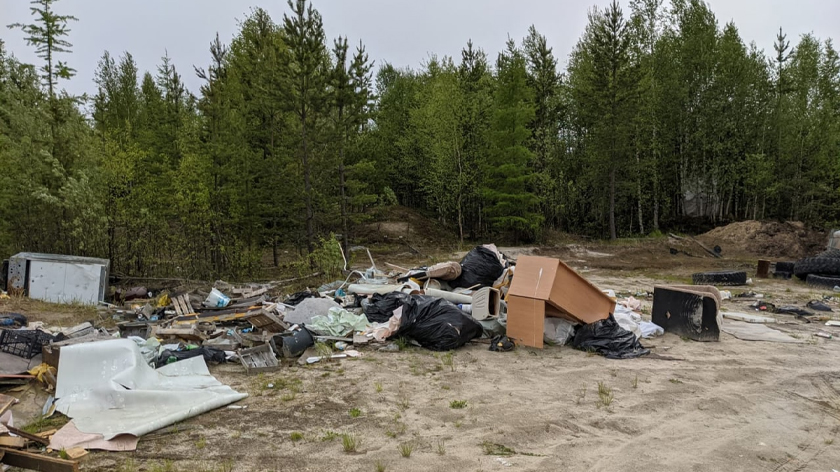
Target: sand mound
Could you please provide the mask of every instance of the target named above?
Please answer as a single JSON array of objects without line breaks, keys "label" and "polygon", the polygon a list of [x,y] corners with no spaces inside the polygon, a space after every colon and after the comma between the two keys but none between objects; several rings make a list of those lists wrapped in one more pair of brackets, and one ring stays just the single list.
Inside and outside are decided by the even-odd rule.
[{"label": "sand mound", "polygon": [[748,220],[716,228],[698,237],[703,242],[712,245],[718,244],[723,247],[724,251],[731,250],[744,251],[759,256],[794,259],[810,256],[824,249],[826,244],[826,233],[808,228],[802,222],[764,222]]}]

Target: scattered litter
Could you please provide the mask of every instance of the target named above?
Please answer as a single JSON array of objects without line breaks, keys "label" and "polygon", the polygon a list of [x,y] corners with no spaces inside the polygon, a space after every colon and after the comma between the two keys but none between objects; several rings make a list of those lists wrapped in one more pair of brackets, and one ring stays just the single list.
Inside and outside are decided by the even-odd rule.
[{"label": "scattered litter", "polygon": [[355,331],[363,331],[369,325],[368,320],[364,314],[360,315],[353,314],[347,310],[337,307],[329,308],[327,316],[317,315],[312,317],[307,327],[319,334],[331,336],[336,336],[343,337]]},{"label": "scattered litter", "polygon": [[544,342],[562,346],[568,343],[568,341],[574,337],[575,324],[563,318],[544,318]]},{"label": "scattered litter", "polygon": [[806,305],[806,307],[810,308],[817,311],[829,312],[833,311],[828,305],[820,301],[814,300],[810,300]]},{"label": "scattered litter", "polygon": [[489,350],[496,352],[503,352],[512,351],[515,347],[515,343],[506,336],[500,335],[491,339]]},{"label": "scattered litter", "polygon": [[814,336],[828,339],[832,339],[833,337],[833,335],[829,333],[823,332],[825,331],[822,331],[815,333]]},{"label": "scattered litter", "polygon": [[652,338],[652,337],[664,335],[664,329],[660,326],[652,322],[642,321],[639,325],[642,334],[642,338]]},{"label": "scattered litter", "polygon": [[218,308],[222,308],[228,306],[232,300],[227,296],[217,289],[213,288],[207,298],[204,302],[204,306],[209,307]]},{"label": "scattered litter", "polygon": [[284,322],[292,324],[303,324],[308,325],[311,321],[313,317],[327,314],[331,308],[341,308],[339,304],[330,299],[324,298],[313,298],[309,297],[302,300],[295,308],[284,315]]},{"label": "scattered litter", "polygon": [[573,341],[573,346],[578,349],[587,351],[591,350],[603,355],[609,359],[624,359],[640,357],[649,354],[650,350],[642,347],[635,334],[622,328],[616,321],[612,314],[607,319],[584,325],[578,329]]}]

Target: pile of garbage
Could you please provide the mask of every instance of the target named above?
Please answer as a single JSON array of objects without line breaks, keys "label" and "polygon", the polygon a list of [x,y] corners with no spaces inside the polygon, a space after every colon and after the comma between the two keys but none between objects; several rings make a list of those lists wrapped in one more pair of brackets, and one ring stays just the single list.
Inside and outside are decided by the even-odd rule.
[{"label": "pile of garbage", "polygon": [[[90,322],[63,329],[30,322],[20,314],[0,314],[0,363],[13,371],[11,359],[17,359],[27,372],[20,378],[41,380],[52,395],[44,412],[61,412],[73,419],[49,438],[25,439],[21,444],[37,441],[55,450],[134,450],[138,437],[189,417],[235,402],[247,396],[219,382],[208,370],[207,364],[238,362],[247,374],[276,371],[286,364],[311,364],[335,358],[361,357],[365,350],[395,351],[406,342],[434,351],[452,351],[472,342],[488,345],[490,351],[505,352],[520,346],[566,345],[621,360],[650,354],[639,339],[663,333],[663,328],[641,319],[641,303],[631,296],[616,303],[615,293],[602,291],[557,259],[522,255],[514,262],[491,244],[474,247],[462,260],[410,268],[388,265],[389,271],[380,270],[373,261],[366,271],[351,271],[346,279],[279,297],[275,283],[235,285],[218,280],[208,291],[197,290],[152,293],[143,286],[117,290],[113,302],[98,305],[100,317],[114,319],[117,328],[109,330]],[[7,417],[0,433],[18,434]],[[42,455],[37,460],[58,460]],[[0,376],[4,382],[15,376]]]}]

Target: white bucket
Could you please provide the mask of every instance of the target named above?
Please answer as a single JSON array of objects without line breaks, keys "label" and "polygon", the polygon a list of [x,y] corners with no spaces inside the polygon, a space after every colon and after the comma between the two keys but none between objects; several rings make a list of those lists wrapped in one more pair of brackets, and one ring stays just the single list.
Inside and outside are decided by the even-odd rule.
[{"label": "white bucket", "polygon": [[222,308],[227,306],[230,302],[230,298],[215,288],[213,288],[204,303],[206,306],[211,307]]}]

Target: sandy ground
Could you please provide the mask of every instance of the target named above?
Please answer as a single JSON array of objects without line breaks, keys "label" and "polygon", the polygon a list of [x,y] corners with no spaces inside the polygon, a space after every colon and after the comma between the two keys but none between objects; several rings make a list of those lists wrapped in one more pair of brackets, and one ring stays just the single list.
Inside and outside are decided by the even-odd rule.
[{"label": "sandy ground", "polygon": [[[489,352],[486,344],[472,343],[450,356],[411,346],[400,352],[380,352],[362,347],[363,358],[302,367],[293,365],[266,376],[247,376],[239,365],[223,365],[210,368],[220,380],[251,395],[239,403],[247,409],[222,408],[142,438],[135,453],[91,453],[84,461],[82,470],[101,471],[384,471],[686,471],[828,471],[840,468],[840,328],[801,323],[783,314],[775,327],[805,341],[802,345],[742,341],[722,332],[720,343],[697,343],[670,334],[643,342],[658,355],[628,360],[610,360],[566,347],[520,348],[508,353]],[[732,256],[724,260],[670,256],[664,244],[632,244],[518,249],[507,253],[555,255],[567,260],[598,286],[631,293],[652,291],[654,284],[685,282],[697,268],[754,268],[752,255]],[[777,304],[800,304],[823,295],[796,281],[760,280],[750,287],[732,288],[735,294],[747,289],[765,294],[767,300]],[[725,302],[725,310],[745,311],[750,301]],[[356,452],[344,452],[343,434],[357,442]],[[835,333],[835,340],[813,337],[818,329]],[[835,317],[840,320],[840,305],[834,303]],[[599,396],[599,384],[612,395]]]}]

